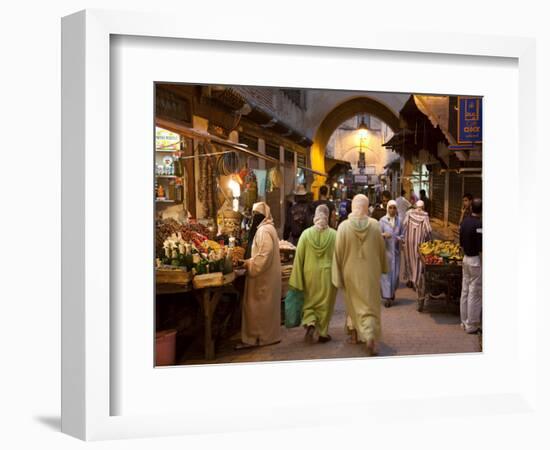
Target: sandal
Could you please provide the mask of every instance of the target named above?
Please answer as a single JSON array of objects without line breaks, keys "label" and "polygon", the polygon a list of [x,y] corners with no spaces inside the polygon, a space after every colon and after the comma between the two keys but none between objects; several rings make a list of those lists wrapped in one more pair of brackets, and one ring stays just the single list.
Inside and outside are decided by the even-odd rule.
[{"label": "sandal", "polygon": [[305,341],[309,343],[312,343],[314,339],[315,328],[316,327],[312,325],[308,325],[306,328],[306,332],[304,338]]},{"label": "sandal", "polygon": [[326,336],[319,336],[318,341],[320,343],[326,343],[332,340],[332,338],[331,336],[327,334]]}]

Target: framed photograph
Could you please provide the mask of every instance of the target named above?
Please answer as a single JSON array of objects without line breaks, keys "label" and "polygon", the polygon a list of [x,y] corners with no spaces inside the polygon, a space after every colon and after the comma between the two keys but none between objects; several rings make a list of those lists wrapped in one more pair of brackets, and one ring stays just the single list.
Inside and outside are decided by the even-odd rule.
[{"label": "framed photograph", "polygon": [[400,414],[432,419],[477,414],[487,416],[507,411],[523,415],[536,410],[536,355],[524,344],[536,341],[536,287],[527,281],[535,263],[535,244],[527,240],[517,247],[506,246],[510,236],[502,223],[506,211],[529,192],[535,156],[535,47],[533,39],[390,31],[350,31],[350,35],[253,33],[227,26],[211,29],[160,14],[120,13],[90,10],[62,18],[62,211],[62,430],[85,441],[370,421],[399,404]]}]

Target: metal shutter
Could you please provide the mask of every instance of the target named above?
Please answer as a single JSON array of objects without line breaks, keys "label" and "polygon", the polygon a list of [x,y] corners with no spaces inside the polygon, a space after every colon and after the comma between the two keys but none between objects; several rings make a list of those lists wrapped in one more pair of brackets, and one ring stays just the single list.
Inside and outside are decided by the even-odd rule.
[{"label": "metal shutter", "polygon": [[462,191],[462,176],[456,173],[452,172],[449,175],[449,222],[456,224],[459,222],[461,213],[463,192]]},{"label": "metal shutter", "polygon": [[439,171],[437,169],[432,172],[432,191],[431,195],[432,205],[432,216],[438,219],[444,220],[444,212],[445,190],[445,174],[439,174]]}]

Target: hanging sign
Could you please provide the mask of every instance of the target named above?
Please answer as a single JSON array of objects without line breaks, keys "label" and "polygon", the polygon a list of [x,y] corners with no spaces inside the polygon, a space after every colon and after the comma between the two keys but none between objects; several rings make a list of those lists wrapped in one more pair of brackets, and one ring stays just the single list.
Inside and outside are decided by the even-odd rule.
[{"label": "hanging sign", "polygon": [[359,184],[364,184],[364,185],[368,184],[368,177],[367,175],[363,175],[359,174],[361,175],[354,175],[354,183]]},{"label": "hanging sign", "polygon": [[155,132],[156,136],[156,149],[159,150],[170,151],[174,151],[179,150],[180,138],[179,134],[174,133],[168,130],[156,126]]},{"label": "hanging sign", "polygon": [[458,143],[482,143],[482,98],[478,97],[466,97],[458,96],[458,121],[457,139]]}]

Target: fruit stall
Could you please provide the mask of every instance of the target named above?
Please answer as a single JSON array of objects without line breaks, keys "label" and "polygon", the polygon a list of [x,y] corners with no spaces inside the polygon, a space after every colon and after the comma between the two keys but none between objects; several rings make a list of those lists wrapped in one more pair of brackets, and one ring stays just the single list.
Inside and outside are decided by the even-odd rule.
[{"label": "fruit stall", "polygon": [[[158,299],[171,299],[177,301],[175,310],[186,315],[193,321],[194,312],[193,303],[198,304],[203,326],[204,358],[209,361],[215,357],[215,338],[219,331],[215,321],[217,306],[225,299],[232,303],[231,311],[238,311],[242,292],[237,279],[245,273],[239,268],[245,251],[234,237],[223,236],[213,237],[210,229],[196,221],[192,221],[182,224],[172,218],[157,221],[156,238],[156,295]],[[163,329],[159,334],[159,340],[167,332]],[[157,306],[164,304],[162,300]]]},{"label": "fruit stall", "polygon": [[[157,320],[157,349],[163,349],[168,338],[175,339],[187,338],[187,343],[178,347],[185,348],[195,341],[203,342],[204,360],[211,360],[215,358],[215,344],[217,339],[230,337],[240,330],[241,300],[244,292],[245,272],[242,263],[245,256],[246,236],[242,239],[223,234],[215,236],[209,227],[197,221],[190,220],[183,224],[172,218],[156,220],[156,282],[157,314],[167,316],[169,322],[163,321],[161,316]],[[286,294],[294,255],[296,248],[293,244],[280,240],[282,302]],[[170,365],[164,362],[162,351],[157,351],[157,365]],[[172,356],[165,361],[181,359],[181,351],[178,358],[172,348]],[[171,301],[173,305],[166,314],[167,306]]]},{"label": "fruit stall", "polygon": [[428,303],[437,299],[444,299],[447,309],[455,309],[460,300],[462,283],[462,263],[463,255],[460,246],[453,241],[435,240],[425,242],[419,246],[419,252],[422,264],[422,274],[419,286],[417,292],[417,309],[420,313]]}]

